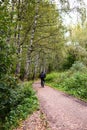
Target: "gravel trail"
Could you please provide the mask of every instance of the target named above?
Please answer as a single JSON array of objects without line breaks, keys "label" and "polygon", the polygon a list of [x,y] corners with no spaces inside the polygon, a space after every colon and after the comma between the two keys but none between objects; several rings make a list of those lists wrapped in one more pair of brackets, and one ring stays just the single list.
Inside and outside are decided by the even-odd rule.
[{"label": "gravel trail", "polygon": [[39,100],[41,108],[42,111],[46,114],[49,124],[51,128],[51,130],[87,130],[87,103],[81,101],[73,97],[56,90],[47,86],[46,86],[43,88],[41,88],[39,80],[38,82],[35,82],[33,86],[34,86],[34,88],[37,92],[37,93]]}]

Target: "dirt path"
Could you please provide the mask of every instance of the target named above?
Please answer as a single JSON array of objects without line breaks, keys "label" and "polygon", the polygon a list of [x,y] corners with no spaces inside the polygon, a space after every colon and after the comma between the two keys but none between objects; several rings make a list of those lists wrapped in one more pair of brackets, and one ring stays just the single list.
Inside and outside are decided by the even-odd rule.
[{"label": "dirt path", "polygon": [[49,127],[49,125],[46,117],[44,113],[43,114],[41,110],[37,110],[39,111],[34,112],[31,116],[27,117],[28,118],[24,121],[22,121],[19,127],[13,130],[50,130]]},{"label": "dirt path", "polygon": [[50,127],[51,125],[51,130],[87,130],[87,103],[85,103],[70,96],[68,96],[65,94],[49,87],[45,86],[45,88],[41,88],[40,86],[40,82],[36,82],[35,84],[34,82],[34,87],[37,91],[38,99],[39,97],[40,105],[42,110],[46,115],[49,122]]}]

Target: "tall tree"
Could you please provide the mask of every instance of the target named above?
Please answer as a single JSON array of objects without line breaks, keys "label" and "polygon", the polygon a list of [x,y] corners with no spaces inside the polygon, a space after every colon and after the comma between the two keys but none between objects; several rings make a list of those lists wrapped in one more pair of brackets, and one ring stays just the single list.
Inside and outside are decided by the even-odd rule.
[{"label": "tall tree", "polygon": [[26,62],[25,69],[25,78],[27,78],[29,74],[29,65],[31,61],[31,56],[30,56],[32,52],[33,47],[32,49],[33,45],[33,43],[35,35],[35,34],[37,23],[39,11],[39,8],[40,0],[37,0],[36,3],[35,9],[35,13],[33,21],[32,30],[31,28],[31,33],[30,44],[28,45],[28,49]]}]

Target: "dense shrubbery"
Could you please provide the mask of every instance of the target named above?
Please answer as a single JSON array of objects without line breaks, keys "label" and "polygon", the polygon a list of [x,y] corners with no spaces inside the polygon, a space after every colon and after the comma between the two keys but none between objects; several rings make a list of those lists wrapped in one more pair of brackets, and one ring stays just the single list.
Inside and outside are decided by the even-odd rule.
[{"label": "dense shrubbery", "polygon": [[[5,116],[1,119],[2,123],[1,125],[2,125],[1,129],[9,130],[14,128],[14,126],[16,127],[21,120],[26,118],[28,114],[30,114],[35,110],[38,108],[38,103],[37,99],[35,95],[35,93],[32,89],[32,83],[29,83],[27,82],[22,85],[19,85],[15,87],[17,88],[13,89],[11,87],[8,89],[7,90],[5,86],[2,87],[4,87],[3,92],[6,91],[7,93],[5,98],[3,95],[4,95],[3,93],[1,98],[0,96],[0,100],[2,101],[1,104],[2,106],[0,108],[1,113],[0,114],[2,114],[2,116]],[[3,101],[2,99],[3,97]]]},{"label": "dense shrubbery", "polygon": [[66,58],[63,63],[62,69],[66,70],[69,69],[70,69],[70,68],[76,60],[76,57],[72,50],[70,51],[69,51]]},{"label": "dense shrubbery", "polygon": [[[11,13],[11,5],[12,7],[13,5],[16,10],[15,3],[16,2],[12,2],[7,0],[5,1],[0,1],[0,15],[1,13],[0,20],[0,130],[9,130],[11,129],[18,124],[20,120],[24,119],[27,115],[31,113],[36,109],[38,105],[37,102],[37,97],[36,99],[35,94],[33,91],[31,87],[32,85],[32,83],[25,83],[22,85],[18,83],[18,81],[19,79],[14,76],[15,74],[17,62],[18,54],[18,50],[21,50],[17,47],[18,45],[17,38],[18,32],[14,31],[14,29],[16,26],[16,16],[19,15],[15,13],[18,11],[13,12],[14,8]],[[21,80],[22,78],[24,76],[21,76]],[[18,76],[21,75],[20,73]],[[13,35],[17,34],[16,35],[16,36]],[[14,3],[14,5],[12,4]],[[19,27],[19,24],[18,25]],[[18,31],[18,28],[17,29]]]},{"label": "dense shrubbery", "polygon": [[65,88],[63,89],[67,91],[71,94],[77,96],[81,98],[87,99],[87,74],[79,73],[80,72],[73,74],[74,75],[69,78],[67,78],[64,82],[59,85],[60,87]]},{"label": "dense shrubbery", "polygon": [[77,71],[86,73],[87,72],[87,68],[86,67],[82,62],[78,61],[76,61],[72,66],[70,69],[70,71],[74,72],[78,72]]},{"label": "dense shrubbery", "polygon": [[6,117],[9,112],[11,108],[15,103],[14,104],[15,100],[14,102],[12,98],[12,95],[13,97],[12,92],[16,92],[15,88],[16,89],[18,87],[17,82],[15,78],[10,76],[8,74],[4,75],[3,79],[2,77],[1,79],[0,82],[0,121],[1,119],[4,120],[5,119],[5,115]]},{"label": "dense shrubbery", "polygon": [[74,64],[73,65],[70,70],[66,71],[68,72],[57,73],[53,74],[55,73],[52,74],[52,73],[48,75],[46,79],[47,83],[48,83],[52,86],[60,89],[64,91],[68,92],[68,93],[80,98],[83,99],[87,100],[87,72],[86,74],[87,70],[86,67],[81,63],[76,62],[78,63]]},{"label": "dense shrubbery", "polygon": [[[48,75],[47,76],[46,81],[49,82],[53,82],[55,79],[56,78],[58,77],[58,73],[52,73]],[[54,79],[54,77],[55,77],[55,78]]]}]

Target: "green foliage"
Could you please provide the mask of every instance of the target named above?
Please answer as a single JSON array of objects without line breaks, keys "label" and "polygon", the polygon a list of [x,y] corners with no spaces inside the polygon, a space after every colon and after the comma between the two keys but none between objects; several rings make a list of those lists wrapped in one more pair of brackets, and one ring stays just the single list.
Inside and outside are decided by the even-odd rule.
[{"label": "green foliage", "polygon": [[[63,26],[61,17],[58,11],[56,11],[56,6],[49,1],[45,1],[41,0],[37,3],[35,0],[29,1],[11,1],[7,0],[5,1],[0,1],[0,104],[0,120],[2,124],[0,122],[0,129],[3,125],[3,129],[11,129],[15,126],[17,126],[18,122],[22,119],[23,119],[30,113],[37,108],[37,99],[35,96],[35,94],[29,86],[31,86],[31,83],[26,83],[22,85],[19,85],[17,80],[14,76],[15,69],[16,71],[17,69],[17,73],[20,78],[23,79],[25,75],[25,68],[30,71],[29,72],[29,79],[36,76],[37,78],[38,73],[44,68],[50,72],[53,70],[57,70],[62,67],[62,62],[64,63],[63,65],[63,69],[71,69],[67,72],[59,73],[53,73],[48,75],[46,79],[48,83],[49,82],[53,83],[53,85],[57,87],[61,87],[68,91],[69,91],[70,88],[74,88],[70,90],[72,90],[76,93],[74,90],[78,88],[73,86],[73,85],[77,86],[79,88],[77,92],[78,93],[84,97],[85,89],[82,89],[80,83],[82,84],[86,81],[86,73],[84,76],[81,72],[85,72],[85,67],[80,63],[76,63],[74,62],[78,59],[82,59],[84,54],[80,56],[78,55],[77,54],[76,50],[71,48],[67,52],[66,60],[64,60],[63,55],[65,54],[63,46],[64,46],[65,40],[64,34],[65,32],[65,27]],[[84,44],[86,48],[86,35],[83,36],[82,32],[87,32],[86,26],[84,31],[81,29],[81,35],[79,29],[73,34],[77,34],[78,31],[78,36],[73,35],[72,40],[73,41],[78,42],[82,45],[83,38],[84,40]],[[77,70],[80,71],[80,78],[79,75],[76,75]],[[80,82],[81,78],[85,79],[81,82]],[[78,83],[75,85],[75,81]],[[28,64],[29,62],[29,67],[27,66]],[[63,6],[65,2],[63,2]],[[79,37],[79,33],[81,37]],[[85,56],[86,58],[86,54],[85,52]],[[81,52],[81,48],[80,51],[78,52]]]},{"label": "green foliage", "polygon": [[46,82],[53,82],[55,78],[59,77],[58,76],[58,73],[51,73],[47,75],[46,78]]},{"label": "green foliage", "polygon": [[55,73],[53,73],[55,72],[51,73],[46,76],[46,82],[48,83],[52,82],[50,83],[54,82],[52,83],[57,83],[57,84],[61,83],[72,74],[68,71],[69,72],[63,72],[57,73],[59,72]]},{"label": "green foliage", "polygon": [[[10,91],[9,95],[8,106],[6,107],[10,108],[10,110],[7,114],[7,116],[5,112],[5,118],[5,119],[3,123],[3,129],[7,130],[11,130],[15,127],[17,127],[17,126],[20,122],[20,121],[24,119],[35,110],[38,108],[38,104],[37,97],[36,98],[35,93],[32,88],[32,83],[30,82],[25,82],[25,83],[18,85],[18,87],[16,89],[12,90],[10,88],[9,92]],[[4,110],[2,111],[6,112]],[[7,111],[7,108],[6,109]]]},{"label": "green foliage", "polygon": [[71,94],[75,96],[77,96],[83,99],[86,99],[87,101],[87,74],[79,73],[80,72],[76,73],[72,76],[71,77],[66,79],[62,84],[61,82],[61,87],[62,87]]},{"label": "green foliage", "polygon": [[[58,73],[55,74],[53,73],[54,76],[52,76],[52,73],[48,75],[46,80],[49,85],[50,83],[50,85],[59,89],[67,92],[68,93],[80,98],[86,100],[87,102],[87,73],[84,73],[80,67],[79,69],[80,71],[77,70],[76,72],[76,70],[72,72],[72,69],[66,72],[59,73],[57,74]],[[79,65],[82,65],[83,69],[84,68],[82,64]],[[87,69],[84,70],[87,71]],[[55,76],[56,75],[58,76]],[[52,80],[49,80],[50,79]]]},{"label": "green foliage", "polygon": [[86,67],[82,62],[78,61],[74,62],[74,63],[70,69],[71,71],[75,72],[80,71],[81,72],[85,72],[83,73],[87,72],[87,68]]},{"label": "green foliage", "polygon": [[68,52],[67,57],[63,64],[63,67],[62,67],[65,71],[65,69],[69,69],[76,60],[76,57],[74,53]]},{"label": "green foliage", "polygon": [[10,69],[12,62],[12,54],[15,52],[13,51],[14,49],[12,44],[8,44],[6,40],[7,40],[8,35],[9,27],[11,21],[10,20],[6,6],[3,4],[3,6],[0,6],[0,15],[1,13],[0,18],[0,79],[3,73],[4,74],[5,74],[10,71],[9,67]]},{"label": "green foliage", "polygon": [[17,82],[15,77],[12,77],[8,75],[5,75],[2,79],[1,77],[0,84],[0,104],[1,102],[0,109],[0,119],[3,119],[3,121],[6,115],[7,115],[11,108],[11,103],[12,105],[11,101],[12,99],[11,98],[13,89],[15,91],[14,89],[17,87],[18,87]]}]

